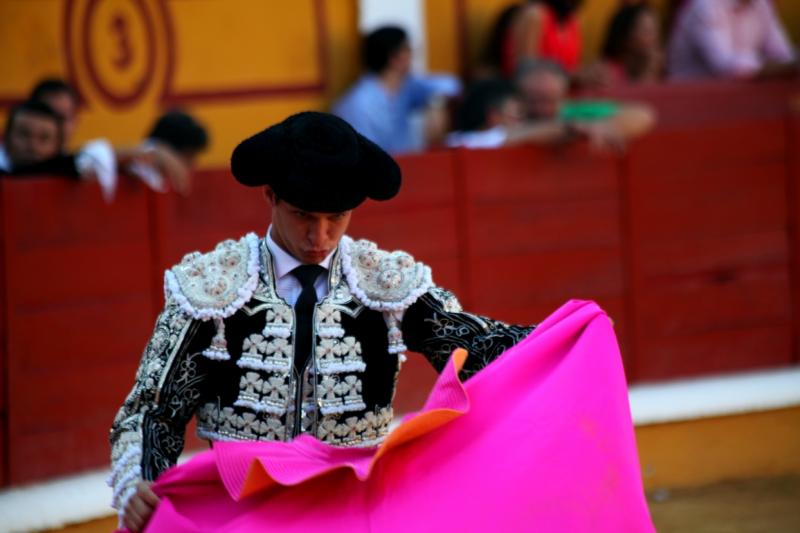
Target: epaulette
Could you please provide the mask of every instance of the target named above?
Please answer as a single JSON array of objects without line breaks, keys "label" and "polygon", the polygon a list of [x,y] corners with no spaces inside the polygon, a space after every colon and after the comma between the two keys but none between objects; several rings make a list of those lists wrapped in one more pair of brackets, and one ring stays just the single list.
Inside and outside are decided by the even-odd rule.
[{"label": "epaulette", "polygon": [[370,309],[382,312],[388,328],[388,352],[397,354],[402,362],[406,359],[404,353],[407,349],[403,340],[401,322],[404,311],[414,303],[433,286],[430,267],[420,262],[416,262],[411,255],[403,251],[394,251],[390,252],[378,249],[375,243],[365,240],[354,241],[346,236],[341,239],[340,248],[342,255],[342,269],[351,293]]},{"label": "epaulette", "polygon": [[259,269],[259,238],[252,232],[237,240],[227,240],[219,243],[213,251],[206,253],[194,252],[186,255],[180,263],[165,272],[165,293],[172,296],[184,311],[192,317],[203,321],[214,320],[218,331],[209,348],[203,352],[206,357],[221,360],[230,358],[225,340],[223,319],[232,315],[250,300],[258,284]]},{"label": "epaulette", "polygon": [[384,312],[404,311],[433,286],[430,267],[420,262],[415,261],[411,255],[403,251],[386,251],[378,249],[376,244],[367,240],[354,240],[343,236],[340,247],[342,254],[342,270],[352,293],[365,305],[371,309]]}]

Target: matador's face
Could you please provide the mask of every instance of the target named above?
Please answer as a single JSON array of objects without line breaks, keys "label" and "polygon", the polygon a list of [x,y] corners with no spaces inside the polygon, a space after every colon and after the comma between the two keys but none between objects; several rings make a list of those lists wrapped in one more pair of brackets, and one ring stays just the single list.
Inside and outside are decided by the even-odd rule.
[{"label": "matador's face", "polygon": [[315,212],[305,211],[278,198],[268,186],[265,193],[272,206],[272,237],[279,246],[304,264],[316,264],[321,262],[337,247],[341,237],[345,234],[351,218],[352,210],[337,213]]}]

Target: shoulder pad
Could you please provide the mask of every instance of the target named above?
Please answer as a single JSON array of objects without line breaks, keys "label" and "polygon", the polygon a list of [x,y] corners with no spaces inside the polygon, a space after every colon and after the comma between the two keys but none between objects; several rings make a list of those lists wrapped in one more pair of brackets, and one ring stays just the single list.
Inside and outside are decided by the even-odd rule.
[{"label": "shoulder pad", "polygon": [[403,251],[390,252],[378,249],[375,243],[365,240],[354,241],[348,237],[343,237],[341,243],[342,269],[351,292],[369,308],[378,311],[400,311],[406,309],[433,286],[430,267],[414,260],[411,255]]},{"label": "shoulder pad", "polygon": [[213,251],[203,254],[195,252],[186,255],[179,264],[166,271],[165,276],[165,293],[173,297],[184,311],[196,319],[207,320],[214,318],[220,319],[229,317],[250,300],[258,284],[259,268],[259,238],[252,232],[237,241],[227,240],[219,243]]}]

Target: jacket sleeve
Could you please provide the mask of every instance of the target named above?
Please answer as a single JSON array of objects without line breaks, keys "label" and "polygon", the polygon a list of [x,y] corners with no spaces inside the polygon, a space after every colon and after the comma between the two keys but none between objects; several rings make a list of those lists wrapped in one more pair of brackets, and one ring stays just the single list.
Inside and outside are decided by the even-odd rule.
[{"label": "jacket sleeve", "polygon": [[198,338],[203,336],[204,324],[189,317],[172,298],[168,297],[165,307],[157,320],[154,332],[144,351],[136,376],[134,385],[115,418],[110,434],[112,469],[108,484],[113,488],[112,506],[121,512],[140,480],[153,480],[166,469],[175,464],[184,446],[185,427],[199,404],[204,375],[200,368],[202,356],[194,347]]},{"label": "jacket sleeve", "polygon": [[435,287],[424,294],[405,311],[402,324],[403,337],[408,349],[424,354],[437,371],[441,371],[455,348],[465,348],[469,354],[461,375],[462,379],[467,379],[486,366],[506,350],[527,336],[536,326],[522,326],[506,324],[502,322],[463,311],[456,297],[447,290]]}]

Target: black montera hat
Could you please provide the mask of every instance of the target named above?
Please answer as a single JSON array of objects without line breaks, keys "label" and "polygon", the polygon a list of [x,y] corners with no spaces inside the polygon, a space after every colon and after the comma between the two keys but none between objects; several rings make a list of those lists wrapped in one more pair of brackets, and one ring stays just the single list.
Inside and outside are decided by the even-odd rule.
[{"label": "black montera hat", "polygon": [[239,182],[248,186],[269,185],[278,197],[297,207],[310,212],[342,212],[356,207],[366,199],[387,200],[395,196],[400,189],[401,173],[398,165],[385,151],[358,133],[345,121],[333,115],[319,112],[303,112],[294,115],[241,142],[233,152],[231,160],[232,173]]}]

